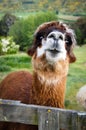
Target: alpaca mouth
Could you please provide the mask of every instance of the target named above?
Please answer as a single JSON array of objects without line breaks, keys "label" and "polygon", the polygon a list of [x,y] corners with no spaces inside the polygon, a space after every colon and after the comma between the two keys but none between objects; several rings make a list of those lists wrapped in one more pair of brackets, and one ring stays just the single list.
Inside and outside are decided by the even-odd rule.
[{"label": "alpaca mouth", "polygon": [[47,49],[47,51],[53,54],[57,54],[61,52],[60,50],[56,49]]},{"label": "alpaca mouth", "polygon": [[49,57],[47,58],[51,57],[52,58],[58,57],[58,55],[62,52],[60,50],[56,49],[49,49],[48,48],[47,53]]}]

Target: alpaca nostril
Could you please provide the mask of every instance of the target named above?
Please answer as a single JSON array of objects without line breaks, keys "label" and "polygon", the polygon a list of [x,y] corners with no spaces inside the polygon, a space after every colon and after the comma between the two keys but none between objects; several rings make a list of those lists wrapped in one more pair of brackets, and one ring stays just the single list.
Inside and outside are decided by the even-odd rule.
[{"label": "alpaca nostril", "polygon": [[52,39],[56,40],[56,35],[53,33],[49,35],[48,38],[54,38]]},{"label": "alpaca nostril", "polygon": [[63,40],[63,36],[61,35],[60,34],[59,39]]}]

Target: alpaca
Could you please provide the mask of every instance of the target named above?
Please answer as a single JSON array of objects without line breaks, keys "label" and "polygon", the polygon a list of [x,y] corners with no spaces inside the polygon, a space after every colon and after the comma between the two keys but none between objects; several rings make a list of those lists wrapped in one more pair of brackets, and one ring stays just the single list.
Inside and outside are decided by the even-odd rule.
[{"label": "alpaca", "polygon": [[[28,54],[32,57],[33,73],[32,75],[27,71],[22,71],[14,72],[10,74],[1,82],[0,87],[0,98],[4,99],[19,100],[23,103],[30,104],[34,104],[46,106],[50,106],[60,108],[64,108],[65,93],[66,85],[66,81],[69,67],[69,63],[75,62],[76,58],[73,52],[73,49],[76,42],[74,33],[72,29],[71,29],[65,24],[55,21],[50,21],[52,22],[48,22],[44,23],[38,27],[34,34],[34,39],[32,47],[28,50]],[[20,124],[18,123],[0,123],[0,130],[38,130],[38,126]]]},{"label": "alpaca", "polygon": [[81,87],[77,93],[76,98],[78,103],[86,110],[86,85],[82,87]]}]

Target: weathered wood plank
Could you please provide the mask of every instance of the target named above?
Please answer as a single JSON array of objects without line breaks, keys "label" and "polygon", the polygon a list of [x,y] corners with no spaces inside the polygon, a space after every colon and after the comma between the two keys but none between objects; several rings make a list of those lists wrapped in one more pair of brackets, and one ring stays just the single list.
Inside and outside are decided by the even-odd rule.
[{"label": "weathered wood plank", "polygon": [[78,112],[78,130],[86,130],[86,112]]},{"label": "weathered wood plank", "polygon": [[57,110],[45,109],[38,109],[38,115],[39,119],[38,117],[39,123],[38,122],[39,130],[59,130],[59,112],[55,111]]},{"label": "weathered wood plank", "polygon": [[35,107],[33,105],[29,107],[28,105],[24,104],[14,101],[12,102],[10,101],[6,102],[8,101],[3,101],[3,103],[0,103],[0,121],[11,122],[15,122],[27,124],[32,124],[37,125],[37,118],[36,120],[37,116],[37,107],[33,108]]},{"label": "weathered wood plank", "polygon": [[[59,111],[59,120],[60,124],[59,122],[60,129],[68,130],[77,130],[77,112],[73,111]],[[75,121],[76,121],[76,122],[75,123]],[[74,128],[75,128],[76,129],[74,129]]]},{"label": "weathered wood plank", "polygon": [[71,130],[78,130],[78,117],[77,113],[73,112],[72,113],[72,118],[71,116],[72,120],[71,118],[72,122],[71,121],[72,125]]},{"label": "weathered wood plank", "polygon": [[3,100],[0,100],[0,121],[11,122],[15,122],[27,124],[39,125],[39,130],[70,130],[86,130],[86,112],[81,112],[69,110],[55,108],[42,106],[32,105],[28,105],[20,103],[20,101]]},{"label": "weathered wood plank", "polygon": [[8,100],[0,99],[0,104],[11,104],[16,105],[22,103],[20,101],[14,100]]}]

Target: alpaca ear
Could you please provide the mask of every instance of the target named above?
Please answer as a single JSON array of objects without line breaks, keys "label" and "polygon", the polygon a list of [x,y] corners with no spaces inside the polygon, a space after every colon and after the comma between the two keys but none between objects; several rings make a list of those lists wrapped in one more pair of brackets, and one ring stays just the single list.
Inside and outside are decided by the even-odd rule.
[{"label": "alpaca ear", "polygon": [[27,52],[29,56],[33,56],[36,51],[37,47],[36,40],[36,38],[34,38],[33,44],[31,48],[29,48]]},{"label": "alpaca ear", "polygon": [[41,41],[43,37],[42,34],[43,36],[42,32],[35,32],[34,37],[34,39],[32,47],[30,49],[29,48],[27,53],[31,56],[33,56],[33,55],[36,51],[37,47],[41,46]]},{"label": "alpaca ear", "polygon": [[76,61],[76,58],[73,52],[72,52],[70,53],[69,54],[69,62],[72,63]]},{"label": "alpaca ear", "polygon": [[27,52],[29,56],[33,56],[33,55],[35,52],[36,49],[33,45],[30,49],[29,48]]},{"label": "alpaca ear", "polygon": [[70,63],[72,63],[76,61],[76,58],[73,52],[73,49],[76,43],[75,35],[74,35],[73,31],[70,31],[70,33],[66,33],[66,48],[69,58]]}]

